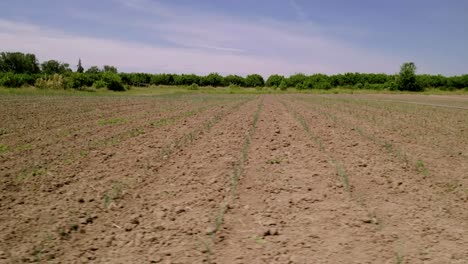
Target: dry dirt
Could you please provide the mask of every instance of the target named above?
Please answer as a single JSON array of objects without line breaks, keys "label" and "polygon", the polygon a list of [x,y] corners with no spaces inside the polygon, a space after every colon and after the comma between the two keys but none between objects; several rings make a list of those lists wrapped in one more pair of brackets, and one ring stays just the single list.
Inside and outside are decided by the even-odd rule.
[{"label": "dry dirt", "polygon": [[459,96],[373,95],[166,95],[151,97],[3,97],[0,102],[0,263],[356,263],[468,263],[468,97]]}]

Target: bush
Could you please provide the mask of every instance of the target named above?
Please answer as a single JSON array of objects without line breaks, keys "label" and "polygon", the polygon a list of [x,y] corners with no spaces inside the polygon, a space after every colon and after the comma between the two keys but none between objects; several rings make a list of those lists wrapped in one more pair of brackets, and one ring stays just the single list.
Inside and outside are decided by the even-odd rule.
[{"label": "bush", "polygon": [[232,82],[228,87],[233,90],[239,90],[240,88],[240,86],[236,84],[232,84]]},{"label": "bush", "polygon": [[413,91],[419,91],[423,90],[423,88],[417,81],[415,71],[416,73],[416,65],[412,62],[407,62],[402,65],[397,80],[398,89],[400,90]]},{"label": "bush", "polygon": [[186,89],[191,90],[199,90],[199,85],[195,83],[193,83]]},{"label": "bush", "polygon": [[262,76],[258,74],[250,74],[252,75],[248,75],[245,79],[245,86],[250,87],[263,87],[265,84],[264,80]]},{"label": "bush", "polygon": [[80,73],[73,73],[68,76],[64,81],[65,85],[65,88],[80,89],[85,88],[83,87],[88,87],[92,86],[95,80],[91,76],[90,74]]},{"label": "bush", "polygon": [[287,83],[285,79],[283,79],[279,85],[280,86],[278,86],[281,91],[283,91],[287,90],[288,87]]},{"label": "bush", "polygon": [[62,76],[58,74],[54,74],[52,77],[48,78],[40,78],[36,80],[34,85],[36,88],[43,89],[54,89],[56,90],[65,88],[64,81],[63,77]]},{"label": "bush", "polygon": [[35,81],[35,78],[31,75],[27,74],[23,74],[5,73],[0,78],[0,86],[2,86],[12,88],[17,88],[21,87],[25,85],[33,85]]},{"label": "bush", "polygon": [[245,79],[243,77],[236,75],[229,75],[225,77],[224,78],[225,84],[230,85],[241,86],[245,86]]},{"label": "bush", "polygon": [[102,75],[102,80],[107,84],[107,88],[110,90],[115,91],[124,91],[126,90],[119,75],[111,72],[107,72]]},{"label": "bush", "polygon": [[98,80],[93,83],[93,87],[97,89],[105,88],[107,87],[107,83],[105,81],[101,80]]},{"label": "bush", "polygon": [[225,85],[223,77],[217,73],[210,73],[209,75],[202,77],[201,76],[200,83],[203,86],[211,86],[216,87],[223,86]]},{"label": "bush", "polygon": [[284,79],[285,79],[284,76],[279,75],[275,74],[276,75],[270,75],[265,84],[268,87],[275,87],[279,86]]}]

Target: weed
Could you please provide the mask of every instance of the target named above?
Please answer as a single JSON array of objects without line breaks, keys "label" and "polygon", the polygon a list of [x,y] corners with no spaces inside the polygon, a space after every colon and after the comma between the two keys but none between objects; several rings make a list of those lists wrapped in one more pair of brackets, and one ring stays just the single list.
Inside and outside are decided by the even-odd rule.
[{"label": "weed", "polygon": [[114,125],[126,123],[129,120],[127,120],[123,118],[113,118],[111,119],[107,119],[98,121],[98,124],[102,126],[109,125]]},{"label": "weed", "polygon": [[124,185],[122,183],[118,182],[114,183],[113,183],[110,190],[104,194],[103,201],[104,199],[104,207],[107,208],[117,199],[118,199],[122,198],[123,194]]},{"label": "weed", "polygon": [[393,150],[393,144],[386,142],[385,142],[383,146],[388,152],[392,152]]},{"label": "weed", "polygon": [[129,132],[129,136],[132,137],[136,137],[140,135],[145,134],[145,132],[143,128],[135,128],[133,129]]},{"label": "weed", "polygon": [[427,177],[429,174],[429,172],[425,164],[422,160],[417,160],[415,164],[416,168],[416,170],[420,173],[425,177]]},{"label": "weed", "polygon": [[33,177],[41,176],[46,174],[46,169],[42,168],[34,168],[30,169],[26,169],[22,171],[18,176],[17,174],[16,181],[18,181],[19,182],[27,180]]},{"label": "weed", "polygon": [[26,144],[19,146],[14,150],[19,151],[24,151],[32,149],[34,147],[30,144]]},{"label": "weed", "polygon": [[265,244],[266,242],[262,237],[256,236],[252,236],[251,239],[254,240],[255,243],[261,245]]},{"label": "weed", "polygon": [[0,145],[0,153],[3,153],[8,151],[9,149],[9,147],[5,145],[1,144]]},{"label": "weed", "polygon": [[337,173],[341,180],[345,189],[348,193],[350,193],[350,189],[349,178],[346,171],[345,167],[339,162],[333,160],[331,163],[335,168],[337,172]]}]

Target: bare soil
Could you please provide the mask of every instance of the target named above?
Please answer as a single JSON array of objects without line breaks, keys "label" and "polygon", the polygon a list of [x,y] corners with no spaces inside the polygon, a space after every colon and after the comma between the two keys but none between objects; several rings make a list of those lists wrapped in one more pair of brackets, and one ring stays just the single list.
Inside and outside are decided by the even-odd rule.
[{"label": "bare soil", "polygon": [[0,263],[332,263],[468,263],[468,112],[467,97],[393,95],[199,95],[143,97],[0,97]]}]

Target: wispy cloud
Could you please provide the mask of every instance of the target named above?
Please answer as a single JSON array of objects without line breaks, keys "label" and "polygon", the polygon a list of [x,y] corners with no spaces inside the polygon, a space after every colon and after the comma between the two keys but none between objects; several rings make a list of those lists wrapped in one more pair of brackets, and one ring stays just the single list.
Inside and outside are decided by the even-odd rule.
[{"label": "wispy cloud", "polygon": [[301,20],[307,20],[307,18],[308,18],[306,14],[301,7],[297,2],[296,0],[289,0],[290,5],[294,10],[297,15],[297,17]]}]

